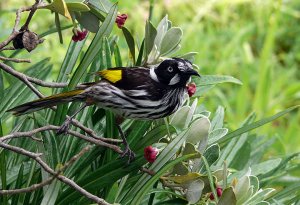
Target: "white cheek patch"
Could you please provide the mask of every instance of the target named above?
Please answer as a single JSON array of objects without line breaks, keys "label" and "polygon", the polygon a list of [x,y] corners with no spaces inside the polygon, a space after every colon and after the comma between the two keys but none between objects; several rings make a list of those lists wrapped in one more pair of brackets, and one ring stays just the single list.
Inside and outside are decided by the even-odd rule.
[{"label": "white cheek patch", "polygon": [[169,85],[173,85],[179,82],[180,80],[180,78],[178,74],[177,74],[170,80]]},{"label": "white cheek patch", "polygon": [[156,68],[153,67],[151,68],[150,69],[150,76],[154,81],[159,82],[159,81],[156,74],[154,70]]},{"label": "white cheek patch", "polygon": [[186,69],[184,63],[180,62],[178,62],[178,68],[180,71],[184,71]]}]

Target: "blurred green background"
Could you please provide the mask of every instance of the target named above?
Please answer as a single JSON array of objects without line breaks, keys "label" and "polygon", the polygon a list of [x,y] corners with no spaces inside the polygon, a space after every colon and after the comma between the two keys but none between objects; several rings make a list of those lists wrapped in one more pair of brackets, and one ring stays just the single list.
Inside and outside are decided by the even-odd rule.
[{"label": "blurred green background", "polygon": [[[232,129],[238,128],[242,122],[250,113],[255,112],[259,118],[266,117],[291,106],[300,104],[300,1],[295,0],[278,1],[274,0],[162,0],[154,2],[152,21],[155,26],[167,13],[174,26],[182,27],[184,34],[181,44],[182,48],[178,55],[193,51],[198,52],[194,63],[200,67],[200,73],[207,75],[211,74],[228,75],[234,76],[242,81],[244,85],[223,84],[213,89],[199,100],[208,110],[215,111],[219,104],[226,108],[225,119],[227,126]],[[286,155],[300,150],[300,109],[260,129],[260,132],[271,138],[276,138],[276,142],[269,152],[270,155]],[[23,50],[18,57],[31,58],[33,63],[50,56],[50,62],[55,66],[50,81],[55,79],[72,35],[71,29],[63,31],[64,43],[60,45],[57,34],[52,34],[45,37],[45,42],[30,54]],[[120,0],[119,5],[119,13],[126,13],[129,17],[125,25],[132,32],[136,39],[142,39],[144,35],[144,26],[149,14],[149,1],[135,0]],[[31,5],[34,0],[9,0],[0,2],[0,41],[6,39],[13,27],[15,16],[15,10],[21,6]],[[47,10],[39,10],[30,25],[30,29],[36,33],[41,34],[54,27],[54,16]],[[115,26],[115,32],[119,37],[119,43],[124,63],[128,58],[128,52],[126,43],[121,31]],[[30,66],[23,64],[13,64],[16,69],[21,71]],[[72,23],[62,17],[62,25],[68,25]],[[50,89],[43,89],[43,93],[50,94]],[[4,55],[9,56],[11,52],[5,51]],[[23,22],[27,14],[21,17]]]}]

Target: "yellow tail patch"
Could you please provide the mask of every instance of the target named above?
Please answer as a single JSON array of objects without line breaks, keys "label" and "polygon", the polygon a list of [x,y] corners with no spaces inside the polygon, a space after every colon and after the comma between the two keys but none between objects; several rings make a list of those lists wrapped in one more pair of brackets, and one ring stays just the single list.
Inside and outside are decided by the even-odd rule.
[{"label": "yellow tail patch", "polygon": [[113,83],[117,83],[116,82],[121,80],[122,78],[122,70],[104,70],[97,73],[103,78]]}]

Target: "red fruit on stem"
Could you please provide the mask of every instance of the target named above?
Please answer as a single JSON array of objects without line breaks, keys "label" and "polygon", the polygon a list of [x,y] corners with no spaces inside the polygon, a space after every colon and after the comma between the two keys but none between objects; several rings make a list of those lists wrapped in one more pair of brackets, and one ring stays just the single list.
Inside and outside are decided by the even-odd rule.
[{"label": "red fruit on stem", "polygon": [[73,29],[73,33],[74,33],[72,37],[72,40],[76,42],[81,41],[87,36],[88,31],[85,29],[82,31],[78,29],[74,30]]},{"label": "red fruit on stem", "polygon": [[116,21],[115,21],[117,24],[118,28],[120,28],[121,29],[124,25],[126,21],[127,17],[128,18],[127,14],[120,14],[122,15],[117,15]]},{"label": "red fruit on stem", "polygon": [[195,83],[191,83],[187,85],[187,90],[189,97],[191,97],[195,94],[196,90],[196,84]]},{"label": "red fruit on stem", "polygon": [[151,147],[153,146],[147,146],[144,150],[144,156],[147,161],[151,163],[153,163],[155,161],[158,154],[158,149],[156,148]]}]

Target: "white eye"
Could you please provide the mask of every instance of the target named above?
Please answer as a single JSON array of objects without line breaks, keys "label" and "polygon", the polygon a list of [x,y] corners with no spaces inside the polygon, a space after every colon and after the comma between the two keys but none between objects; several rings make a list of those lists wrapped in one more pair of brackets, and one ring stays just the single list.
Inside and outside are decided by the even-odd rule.
[{"label": "white eye", "polygon": [[173,68],[171,67],[169,67],[167,68],[168,72],[173,72]]}]

